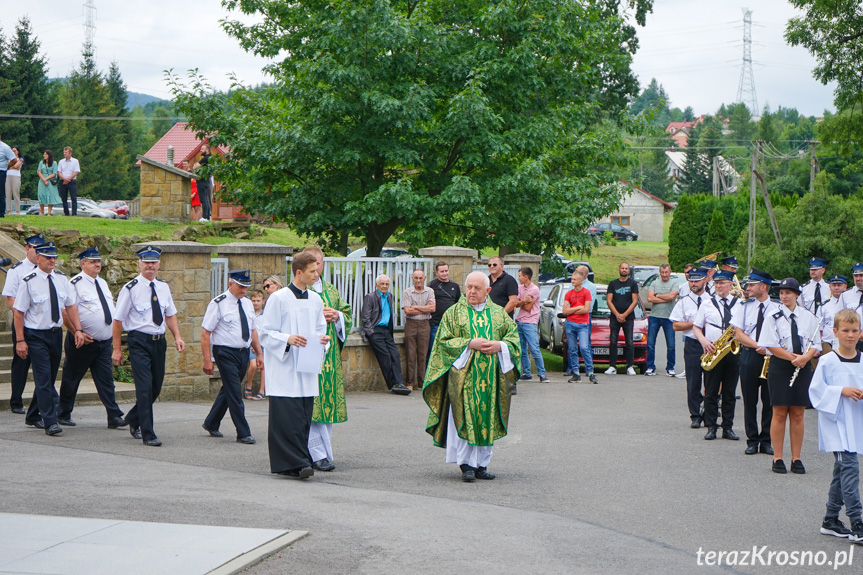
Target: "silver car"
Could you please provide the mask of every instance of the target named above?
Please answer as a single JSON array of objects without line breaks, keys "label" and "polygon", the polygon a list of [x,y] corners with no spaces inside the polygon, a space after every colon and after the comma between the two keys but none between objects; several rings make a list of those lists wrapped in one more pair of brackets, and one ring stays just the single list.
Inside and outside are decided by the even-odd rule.
[{"label": "silver car", "polygon": [[543,299],[538,328],[539,334],[540,344],[549,348],[553,353],[558,354],[562,353],[563,327],[562,322],[560,322],[557,314],[562,312],[565,294],[573,287],[570,283],[555,283],[547,296]]}]

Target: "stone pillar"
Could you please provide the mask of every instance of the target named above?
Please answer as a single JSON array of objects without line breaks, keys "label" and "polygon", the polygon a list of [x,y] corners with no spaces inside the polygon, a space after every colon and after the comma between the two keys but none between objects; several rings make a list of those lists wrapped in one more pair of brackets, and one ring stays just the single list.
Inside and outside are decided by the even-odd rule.
[{"label": "stone pillar", "polygon": [[200,340],[201,325],[206,307],[210,300],[211,256],[214,246],[192,242],[157,241],[132,245],[132,250],[136,251],[148,245],[156,246],[162,249],[160,268],[156,276],[168,282],[177,311],[179,331],[187,347],[183,353],[178,353],[172,335],[167,336],[168,347],[166,356],[165,377],[160,399],[166,400],[185,401],[210,399],[218,391],[219,379],[212,380],[215,389],[211,389],[211,378],[203,373]]},{"label": "stone pillar", "polygon": [[286,281],[288,268],[285,258],[292,255],[293,247],[269,243],[235,242],[212,247],[217,252],[218,256],[229,260],[229,269],[250,269],[252,284],[250,289],[262,289],[263,281],[267,276],[275,274]]},{"label": "stone pillar", "polygon": [[533,271],[533,276],[532,280],[534,284],[539,284],[539,267],[542,259],[541,256],[524,253],[516,253],[510,254],[504,257],[505,265],[516,265],[520,267],[530,267]]},{"label": "stone pillar", "polygon": [[[450,280],[459,284],[462,288],[466,277],[471,271],[477,256],[477,251],[472,249],[450,246],[436,246],[434,247],[423,248],[419,250],[419,255],[424,258],[432,258],[436,261],[444,261],[449,265],[450,275]],[[432,274],[427,280],[434,279],[434,265],[432,265]]]},{"label": "stone pillar", "polygon": [[173,166],[156,161],[141,155],[137,155],[141,163],[140,186],[140,215],[143,221],[158,220],[176,222],[184,222],[188,221],[190,211],[191,191],[191,174]]}]

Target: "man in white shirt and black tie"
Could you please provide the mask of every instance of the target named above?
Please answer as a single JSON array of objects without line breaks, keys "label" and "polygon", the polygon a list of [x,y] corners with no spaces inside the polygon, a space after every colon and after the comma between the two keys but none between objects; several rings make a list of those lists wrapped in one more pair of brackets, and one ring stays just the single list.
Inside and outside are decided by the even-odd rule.
[{"label": "man in white shirt and black tie", "polygon": [[687,385],[687,402],[690,414],[692,428],[699,428],[703,420],[702,404],[703,400],[702,387],[702,377],[703,371],[700,364],[700,357],[702,353],[702,347],[693,333],[693,323],[699,308],[708,302],[710,296],[704,292],[708,270],[700,267],[690,270],[688,283],[689,293],[684,297],[680,297],[668,318],[673,321],[673,330],[683,332],[684,340],[684,360]]}]

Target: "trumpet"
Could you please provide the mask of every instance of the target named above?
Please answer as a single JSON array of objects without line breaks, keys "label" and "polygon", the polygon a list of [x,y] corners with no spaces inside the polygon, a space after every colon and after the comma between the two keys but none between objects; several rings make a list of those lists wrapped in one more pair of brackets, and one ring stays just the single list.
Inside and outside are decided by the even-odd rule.
[{"label": "trumpet", "polygon": [[[821,320],[819,320],[816,326],[815,330],[810,337],[805,348],[802,353],[805,354],[812,346],[813,341],[815,336],[820,332],[821,326]],[[796,367],[789,384],[789,387],[792,387],[802,368]]]}]

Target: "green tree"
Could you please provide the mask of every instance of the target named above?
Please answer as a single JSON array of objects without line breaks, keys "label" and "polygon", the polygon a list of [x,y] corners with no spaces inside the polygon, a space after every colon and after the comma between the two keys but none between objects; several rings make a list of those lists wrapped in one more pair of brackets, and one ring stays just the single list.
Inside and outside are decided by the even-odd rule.
[{"label": "green tree", "polygon": [[706,254],[717,252],[724,252],[728,251],[728,236],[722,209],[714,209],[711,217],[710,222],[705,239],[703,250]]},{"label": "green tree", "polygon": [[685,264],[693,262],[703,256],[702,249],[704,236],[695,199],[688,196],[682,196],[674,212],[674,216],[669,231],[669,247],[668,256],[671,267],[675,270],[681,270]]},{"label": "green tree", "polygon": [[695,116],[693,108],[690,106],[688,106],[684,109],[683,114],[683,120],[689,122],[691,122],[695,120]]},{"label": "green tree", "polygon": [[745,104],[739,103],[735,103],[728,107],[729,128],[733,134],[735,140],[751,140],[754,136],[755,130],[751,121],[751,113]]},{"label": "green tree", "polygon": [[371,256],[395,233],[415,246],[452,242],[476,248],[490,246],[539,252],[540,248],[586,249],[591,245],[583,230],[616,207],[622,194],[616,183],[625,154],[619,128],[602,118],[616,117],[637,86],[629,66],[636,44],[632,28],[617,11],[632,7],[642,16],[650,1],[553,2],[545,0],[491,4],[479,0],[394,3],[382,0],[338,0],[327,3],[288,3],[265,0],[225,0],[224,7],[254,17],[256,25],[228,19],[223,26],[246,50],[276,60],[267,67],[274,83],[257,90],[235,85],[229,94],[217,94],[193,71],[188,87],[169,74],[177,108],[200,134],[231,151],[209,171],[227,187],[226,195],[249,210],[285,221],[302,233],[324,237],[332,248],[345,250],[348,234],[364,236]]},{"label": "green tree", "polygon": [[647,110],[655,109],[659,111],[668,111],[670,102],[668,95],[662,85],[653,77],[649,84],[633,102],[630,107],[630,114],[636,115]]}]

